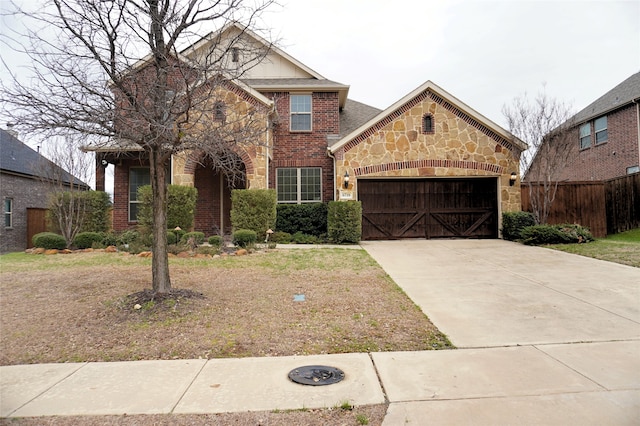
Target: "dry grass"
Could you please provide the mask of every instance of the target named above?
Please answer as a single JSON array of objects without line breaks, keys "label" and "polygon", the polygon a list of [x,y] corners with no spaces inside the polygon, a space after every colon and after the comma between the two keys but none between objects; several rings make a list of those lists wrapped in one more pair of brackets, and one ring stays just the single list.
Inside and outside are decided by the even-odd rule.
[{"label": "dry grass", "polygon": [[[133,309],[139,301],[130,296],[150,286],[150,260],[121,254],[89,253],[49,256],[14,254],[0,257],[0,327],[2,334],[0,345],[0,365],[55,362],[109,361],[299,355],[331,353],[435,349],[450,347],[449,342],[363,250],[320,249],[316,250],[275,250],[254,253],[248,256],[213,259],[171,259],[172,287],[201,293],[203,297],[181,297],[179,293],[165,300],[141,303],[141,309]],[[293,301],[296,294],[304,294],[305,302]]]}]

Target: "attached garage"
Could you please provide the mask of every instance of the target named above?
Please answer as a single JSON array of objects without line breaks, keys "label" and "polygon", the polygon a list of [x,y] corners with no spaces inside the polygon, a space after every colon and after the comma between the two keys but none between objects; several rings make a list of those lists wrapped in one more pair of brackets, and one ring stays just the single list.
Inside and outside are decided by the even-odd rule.
[{"label": "attached garage", "polygon": [[363,215],[362,222],[362,238],[366,240],[412,238],[498,238],[498,178],[484,178],[373,179],[358,180],[358,198],[362,204]]}]

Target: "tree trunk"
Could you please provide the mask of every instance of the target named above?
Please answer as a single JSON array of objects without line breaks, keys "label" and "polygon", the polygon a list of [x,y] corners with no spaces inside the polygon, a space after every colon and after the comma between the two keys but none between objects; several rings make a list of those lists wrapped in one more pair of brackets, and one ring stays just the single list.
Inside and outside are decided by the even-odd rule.
[{"label": "tree trunk", "polygon": [[171,286],[168,261],[167,242],[167,193],[166,170],[160,149],[155,148],[151,148],[149,152],[150,156],[150,177],[152,189],[153,220],[152,227],[152,234],[153,238],[152,249],[153,253],[152,258],[152,284],[154,292],[159,293],[167,293],[171,291]]}]

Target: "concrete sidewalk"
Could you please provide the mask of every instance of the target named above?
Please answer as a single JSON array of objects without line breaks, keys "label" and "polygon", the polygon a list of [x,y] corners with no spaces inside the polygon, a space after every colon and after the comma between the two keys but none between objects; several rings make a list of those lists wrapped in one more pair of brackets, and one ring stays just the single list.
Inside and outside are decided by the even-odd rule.
[{"label": "concrete sidewalk", "polygon": [[[335,407],[347,401],[355,405],[389,403],[384,426],[411,424],[460,424],[631,425],[640,423],[640,270],[551,251],[499,241],[389,241],[362,244],[400,286],[461,349],[444,351],[392,352],[263,358],[26,365],[0,367],[0,416],[7,417],[82,415],[183,413],[209,413]],[[319,364],[341,368],[346,376],[341,383],[318,387],[295,384],[286,375],[296,367]]]}]

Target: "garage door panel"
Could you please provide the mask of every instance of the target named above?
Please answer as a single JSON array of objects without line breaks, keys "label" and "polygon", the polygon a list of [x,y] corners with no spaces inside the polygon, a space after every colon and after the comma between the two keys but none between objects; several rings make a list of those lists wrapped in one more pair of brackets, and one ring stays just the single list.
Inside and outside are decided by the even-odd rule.
[{"label": "garage door panel", "polygon": [[478,179],[459,179],[363,180],[359,182],[359,196],[363,209],[363,239],[433,238],[497,238],[497,182],[495,178],[480,178]]}]

